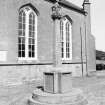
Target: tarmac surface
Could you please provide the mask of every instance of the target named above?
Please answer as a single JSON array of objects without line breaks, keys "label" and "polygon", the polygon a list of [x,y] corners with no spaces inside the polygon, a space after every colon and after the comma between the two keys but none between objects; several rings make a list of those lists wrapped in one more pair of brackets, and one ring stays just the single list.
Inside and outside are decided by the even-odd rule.
[{"label": "tarmac surface", "polygon": [[[79,88],[83,90],[86,97],[89,102],[89,105],[105,105],[105,75],[103,75],[104,73],[99,72],[95,75],[94,75],[86,77],[82,77],[74,78],[72,79],[72,83],[73,87],[75,87]],[[33,91],[36,87],[37,86],[39,86],[43,83],[39,80],[38,82],[38,80],[36,81],[30,82],[32,83],[27,82],[21,85],[15,86],[0,86],[0,105],[27,105],[27,99],[31,96]]]}]

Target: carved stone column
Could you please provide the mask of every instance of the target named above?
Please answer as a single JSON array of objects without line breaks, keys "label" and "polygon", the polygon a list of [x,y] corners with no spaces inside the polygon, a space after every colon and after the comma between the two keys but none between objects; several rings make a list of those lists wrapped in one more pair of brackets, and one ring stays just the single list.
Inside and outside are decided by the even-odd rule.
[{"label": "carved stone column", "polygon": [[54,30],[53,33],[53,41],[54,39],[53,44],[54,42],[53,47],[54,45],[53,49],[54,47],[54,54],[53,59],[54,57],[53,62],[54,60],[54,66],[60,66],[61,64],[61,49],[60,36],[60,23],[61,15],[61,11],[60,13],[61,8],[58,3],[59,2],[55,3],[55,4],[52,8],[52,16],[53,22],[54,26],[53,24],[54,28],[53,26]]}]

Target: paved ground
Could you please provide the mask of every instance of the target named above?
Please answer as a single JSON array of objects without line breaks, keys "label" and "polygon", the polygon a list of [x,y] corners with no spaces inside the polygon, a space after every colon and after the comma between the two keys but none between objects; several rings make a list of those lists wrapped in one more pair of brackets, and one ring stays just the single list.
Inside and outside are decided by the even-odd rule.
[{"label": "paved ground", "polygon": [[[84,92],[86,96],[86,97],[89,101],[90,102],[89,105],[105,105],[105,75],[102,75],[98,74],[97,76],[93,76],[80,78],[73,78],[72,83],[73,83],[73,87],[77,87],[81,88]],[[15,86],[9,87],[11,86],[6,87],[0,86],[0,105],[27,105],[27,100],[29,96],[31,96],[32,91],[34,90],[36,86],[41,84],[40,80],[35,82],[29,83],[24,83],[23,85],[19,86]]]}]

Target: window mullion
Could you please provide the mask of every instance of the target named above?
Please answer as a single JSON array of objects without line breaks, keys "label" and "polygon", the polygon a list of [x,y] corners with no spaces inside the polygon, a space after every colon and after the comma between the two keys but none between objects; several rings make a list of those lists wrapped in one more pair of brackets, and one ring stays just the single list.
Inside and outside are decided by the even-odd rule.
[{"label": "window mullion", "polygon": [[29,16],[27,12],[26,17],[26,31],[25,29],[26,34],[25,39],[26,39],[25,44],[25,49],[26,59],[28,59],[28,39],[29,35],[28,37],[29,31]]},{"label": "window mullion", "polygon": [[69,41],[70,46],[69,44],[70,54],[70,59],[72,59],[72,27],[71,24],[69,28],[70,32],[69,30],[70,36],[70,41],[69,39],[70,43]]},{"label": "window mullion", "polygon": [[37,17],[35,15],[35,37],[34,35],[35,39],[35,57],[37,60]]},{"label": "window mullion", "polygon": [[66,24],[64,22],[64,59],[66,59]]}]

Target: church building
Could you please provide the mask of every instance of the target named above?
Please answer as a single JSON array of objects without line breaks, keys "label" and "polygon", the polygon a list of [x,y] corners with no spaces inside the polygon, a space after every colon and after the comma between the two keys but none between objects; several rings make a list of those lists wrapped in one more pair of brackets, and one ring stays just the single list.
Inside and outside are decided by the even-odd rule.
[{"label": "church building", "polygon": [[83,3],[82,7],[79,7],[66,0],[1,0],[0,3],[0,75],[1,73],[0,80],[0,84],[6,85],[9,84],[19,84],[25,81],[31,81],[37,79],[42,79],[43,77],[42,75],[44,71],[56,70],[57,69],[70,71],[72,72],[72,76],[84,76],[88,75],[96,70],[95,49],[95,39],[93,35],[91,33],[91,15],[90,10],[91,4],[89,0],[84,0]]}]

